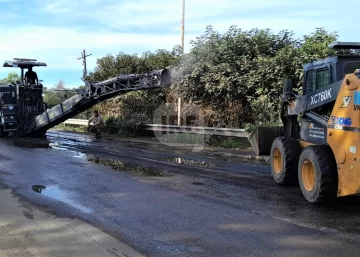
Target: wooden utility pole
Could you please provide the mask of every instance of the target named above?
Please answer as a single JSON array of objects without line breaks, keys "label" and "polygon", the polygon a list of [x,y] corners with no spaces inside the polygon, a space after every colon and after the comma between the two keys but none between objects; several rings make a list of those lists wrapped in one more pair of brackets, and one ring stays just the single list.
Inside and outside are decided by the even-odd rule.
[{"label": "wooden utility pole", "polygon": [[182,0],[182,8],[181,23],[181,43],[182,53],[184,53],[184,30],[185,14],[185,0]]},{"label": "wooden utility pole", "polygon": [[83,73],[83,80],[85,80],[87,73],[86,58],[87,57],[93,55],[91,54],[86,55],[86,53],[84,49],[81,54],[82,56],[76,59],[78,60],[83,59],[83,64],[84,68]]},{"label": "wooden utility pole", "polygon": [[[181,23],[181,43],[182,55],[184,52],[184,31],[185,13],[185,0],[182,0],[182,6]],[[181,99],[179,96],[178,101],[178,126],[181,126]]]}]

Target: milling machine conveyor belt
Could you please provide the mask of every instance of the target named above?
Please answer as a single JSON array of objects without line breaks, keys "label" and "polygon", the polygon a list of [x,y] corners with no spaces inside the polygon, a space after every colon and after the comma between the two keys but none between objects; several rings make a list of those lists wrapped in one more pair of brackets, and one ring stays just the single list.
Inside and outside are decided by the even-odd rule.
[{"label": "milling machine conveyor belt", "polygon": [[86,85],[84,89],[79,90],[79,93],[69,98],[41,114],[36,116],[27,129],[25,134],[29,134],[41,131],[45,131],[86,110],[98,103],[118,95],[127,93],[132,91],[156,89],[156,88],[169,87],[171,84],[171,77],[169,69],[161,69],[163,70],[158,70],[145,74],[140,74],[120,75],[115,78],[100,82],[86,82]]}]

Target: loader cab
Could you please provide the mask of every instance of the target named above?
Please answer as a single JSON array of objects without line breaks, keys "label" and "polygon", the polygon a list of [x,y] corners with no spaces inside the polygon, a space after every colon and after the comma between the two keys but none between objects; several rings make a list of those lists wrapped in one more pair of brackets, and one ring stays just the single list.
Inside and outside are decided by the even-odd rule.
[{"label": "loader cab", "polygon": [[354,42],[334,42],[328,46],[333,49],[337,52],[335,56],[331,57],[321,60],[312,62],[304,65],[303,67],[304,73],[303,94],[307,94],[311,92],[326,86],[332,83],[342,80],[346,74],[353,73],[355,70],[360,68],[360,54],[359,56],[360,43]]}]

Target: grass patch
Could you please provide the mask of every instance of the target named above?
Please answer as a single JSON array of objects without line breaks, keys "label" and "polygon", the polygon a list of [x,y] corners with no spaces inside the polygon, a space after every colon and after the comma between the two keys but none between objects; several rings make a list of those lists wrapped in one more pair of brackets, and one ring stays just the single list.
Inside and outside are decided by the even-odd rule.
[{"label": "grass patch", "polygon": [[247,149],[251,148],[251,145],[247,138],[232,137],[218,136],[211,136],[208,143],[210,146],[226,148],[239,149]]},{"label": "grass patch", "polygon": [[171,133],[173,134],[168,133],[161,136],[161,140],[171,143],[188,144],[205,144],[208,139],[208,136],[206,135],[195,134],[183,133]]},{"label": "grass patch", "polygon": [[126,171],[137,174],[146,176],[150,176],[165,177],[165,175],[160,169],[152,167],[143,167],[129,163],[114,159],[112,159],[100,157],[93,155],[89,155],[87,159],[89,161],[91,161],[95,163],[104,165],[113,168],[114,170],[121,171]]},{"label": "grass patch", "polygon": [[63,124],[60,124],[56,126],[51,129],[58,130],[63,130],[73,132],[87,132],[87,127],[85,126],[69,125],[64,126]]}]

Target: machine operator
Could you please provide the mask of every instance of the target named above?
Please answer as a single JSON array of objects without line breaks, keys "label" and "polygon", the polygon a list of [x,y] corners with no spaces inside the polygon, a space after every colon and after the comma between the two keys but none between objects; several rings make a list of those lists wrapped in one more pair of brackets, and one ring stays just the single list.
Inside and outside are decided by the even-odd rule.
[{"label": "machine operator", "polygon": [[24,77],[25,79],[25,83],[28,84],[38,84],[38,78],[36,72],[35,73],[32,69],[32,67],[29,67],[27,72],[26,72]]},{"label": "machine operator", "polygon": [[[103,118],[99,114],[97,110],[94,110],[93,116],[88,120],[88,127],[89,131],[93,132],[97,134],[101,134],[101,128],[104,124]],[[93,121],[94,125],[90,126],[91,121],[92,123]]]}]

